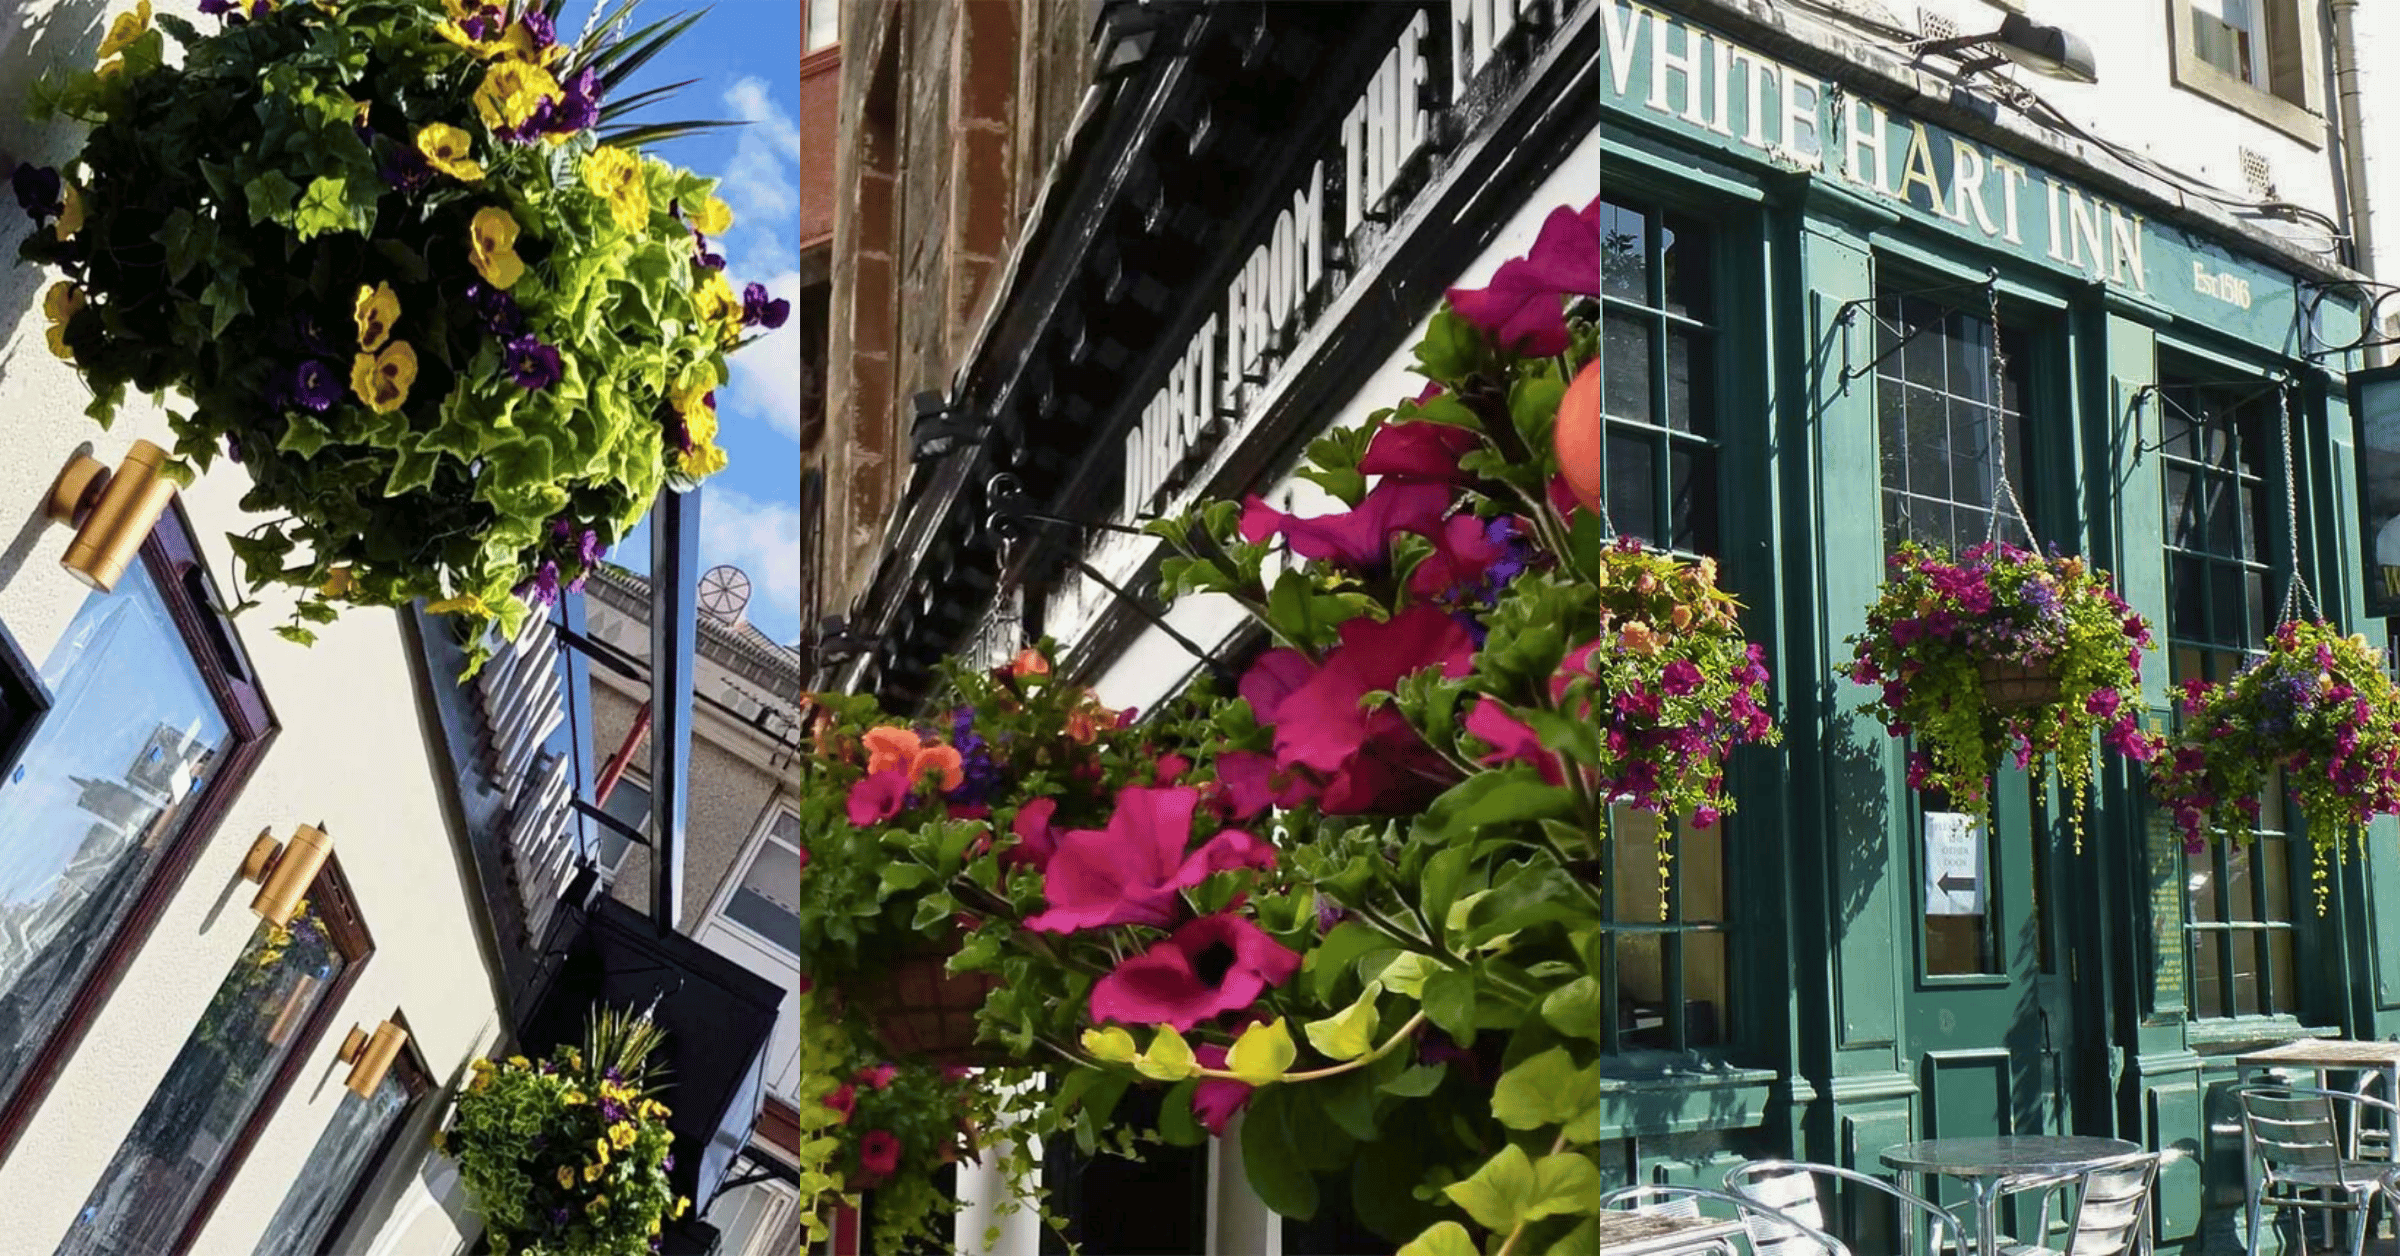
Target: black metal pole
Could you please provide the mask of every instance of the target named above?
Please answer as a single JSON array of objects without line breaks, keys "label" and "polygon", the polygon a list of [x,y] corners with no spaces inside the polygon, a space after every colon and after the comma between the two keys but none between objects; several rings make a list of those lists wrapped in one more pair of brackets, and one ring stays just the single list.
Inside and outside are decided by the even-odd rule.
[{"label": "black metal pole", "polygon": [[1153,610],[1141,599],[1130,594],[1081,559],[1076,559],[1076,566],[1083,575],[1099,584],[1128,606],[1139,616],[1207,666],[1212,676],[1223,684],[1233,684],[1236,680],[1222,662],[1168,622],[1163,615]]},{"label": "black metal pole", "polygon": [[686,492],[662,491],[650,515],[652,550],[651,562],[650,657],[652,727],[651,764],[653,823],[651,846],[651,915],[660,934],[680,932],[684,839],[689,808],[689,771],[696,650],[696,588],[701,500],[699,489]]}]

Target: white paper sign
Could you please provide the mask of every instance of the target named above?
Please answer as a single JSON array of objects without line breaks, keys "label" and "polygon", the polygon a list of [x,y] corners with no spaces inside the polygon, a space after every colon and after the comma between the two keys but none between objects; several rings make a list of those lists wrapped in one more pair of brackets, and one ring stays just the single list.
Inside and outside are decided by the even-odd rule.
[{"label": "white paper sign", "polygon": [[1982,870],[1982,833],[1971,817],[1961,813],[1927,812],[1924,817],[1926,915],[1933,916],[1976,916],[1984,914],[1984,890]]}]

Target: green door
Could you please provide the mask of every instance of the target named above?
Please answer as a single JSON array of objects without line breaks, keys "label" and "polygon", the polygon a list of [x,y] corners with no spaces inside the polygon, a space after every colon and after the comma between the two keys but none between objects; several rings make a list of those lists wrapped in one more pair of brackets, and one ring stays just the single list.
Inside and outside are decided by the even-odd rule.
[{"label": "green door", "polygon": [[2043,908],[2061,900],[2049,880],[2060,869],[2055,828],[2043,817],[2029,773],[2005,766],[1995,776],[1993,822],[1988,829],[1955,812],[1935,793],[1920,798],[1905,859],[1918,917],[1912,983],[1903,1025],[1921,1093],[1919,1130],[1927,1138],[2068,1132],[2067,1097],[2075,1091],[2072,1010],[2058,960],[2057,923]]}]

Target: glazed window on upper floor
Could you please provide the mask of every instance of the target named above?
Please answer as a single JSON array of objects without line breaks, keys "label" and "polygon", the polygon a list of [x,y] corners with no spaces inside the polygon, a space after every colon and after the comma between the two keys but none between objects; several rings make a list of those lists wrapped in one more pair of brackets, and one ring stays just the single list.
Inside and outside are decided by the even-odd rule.
[{"label": "glazed window on upper floor", "polygon": [[[2197,364],[2163,371],[2157,397],[2165,507],[2165,544],[2170,688],[2191,680],[2224,681],[2266,644],[2289,571],[2286,513],[2282,503],[2283,450],[2273,386],[2262,382],[2202,383],[2229,372]],[[2298,1014],[2301,1008],[2294,879],[2305,878],[2306,842],[2295,842],[2281,786],[2261,795],[2259,816],[2247,838],[2213,837],[2202,851],[2182,857],[2187,1008],[2194,1018]]]},{"label": "glazed window on upper floor", "polygon": [[751,850],[719,912],[722,919],[795,956],[799,946],[798,896],[800,879],[799,818],[792,812],[779,810]]},{"label": "glazed window on upper floor", "polygon": [[2319,27],[2315,0],[2168,0],[2173,74],[2175,85],[2207,97],[2314,147],[2324,144],[2325,131]]},{"label": "glazed window on upper floor", "polygon": [[332,1115],[253,1250],[252,1256],[305,1256],[335,1250],[331,1244],[348,1215],[354,1212],[377,1164],[389,1154],[414,1105],[433,1088],[412,1044],[404,1046],[370,1096],[364,1098],[345,1088]]},{"label": "glazed window on upper floor", "polygon": [[839,41],[840,0],[806,0],[806,8],[803,53],[811,53],[832,46]]},{"label": "glazed window on upper floor", "polygon": [[1610,195],[1601,200],[1602,270],[1601,410],[1603,417],[1603,482],[1609,517],[1622,533],[1684,553],[1712,554],[1718,551],[1719,456],[1716,376],[1718,323],[1712,232],[1690,216]]},{"label": "glazed window on upper floor", "polygon": [[[2004,447],[2009,477],[2019,500],[2031,509],[2023,415],[2032,355],[2006,320],[1999,326],[2002,386],[1995,406],[1993,363],[1995,325],[1987,313],[1955,308],[1887,287],[1876,302],[1875,378],[1884,535],[1887,551],[1906,541],[1956,552],[1983,542],[1991,533],[2002,467],[1994,457],[1995,431]],[[2018,546],[2030,543],[2023,522],[2003,509],[1998,538]]]}]

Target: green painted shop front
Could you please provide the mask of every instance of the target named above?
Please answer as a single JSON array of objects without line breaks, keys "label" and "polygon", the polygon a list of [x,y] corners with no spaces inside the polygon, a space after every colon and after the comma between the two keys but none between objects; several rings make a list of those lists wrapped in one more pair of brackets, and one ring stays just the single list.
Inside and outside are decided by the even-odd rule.
[{"label": "green painted shop front", "polygon": [[[1992,507],[1994,433],[2036,539],[2105,566],[2161,639],[2142,661],[2148,723],[2167,726],[2172,682],[2222,675],[2277,619],[2294,560],[2329,617],[2363,632],[2359,510],[2345,357],[2309,349],[2356,338],[2357,313],[2311,285],[2330,276],[2274,249],[2165,218],[2138,189],[1958,133],[1704,28],[1619,0],[1602,0],[1603,386],[1609,507],[1619,529],[1715,558],[1773,664],[1785,744],[1733,764],[1740,809],[1714,831],[1619,824],[1609,869],[1617,1024],[1603,1071],[1613,1177],[1712,1184],[1741,1158],[1784,1154],[1878,1170],[1880,1149],[1912,1138],[2008,1132],[2106,1133],[2169,1151],[2156,1214],[2160,1252],[2235,1251],[2243,1161],[2229,1089],[2238,1051],[2305,1035],[2400,1037],[2400,843],[2388,821],[2326,881],[2319,915],[2306,835],[2268,809],[2257,839],[2189,855],[2152,819],[2135,775],[2108,759],[2078,836],[2060,800],[2004,764],[1991,836],[1966,829],[1906,784],[1906,749],[1862,711],[1869,692],[1838,677],[1896,538],[1984,540]],[[1992,404],[1993,313],[2006,366]],[[2289,442],[2274,381],[2289,376]]]}]

